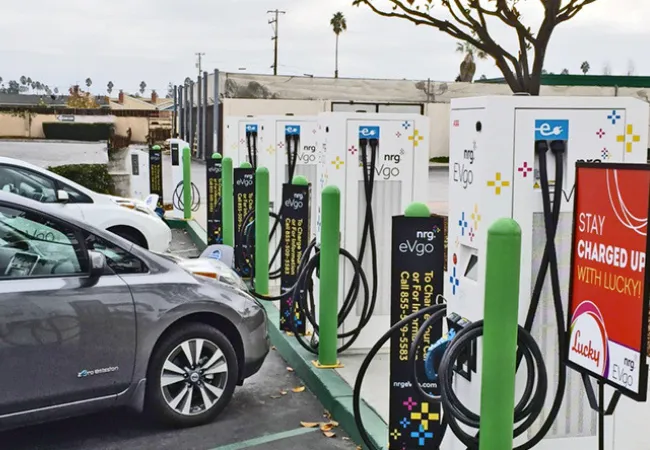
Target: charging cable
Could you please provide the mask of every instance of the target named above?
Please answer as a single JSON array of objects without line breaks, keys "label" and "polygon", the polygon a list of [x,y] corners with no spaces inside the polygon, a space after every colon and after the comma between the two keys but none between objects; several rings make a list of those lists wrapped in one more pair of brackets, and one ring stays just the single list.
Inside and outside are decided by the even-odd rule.
[{"label": "charging cable", "polygon": [[[173,193],[172,200],[173,207],[178,210],[184,210],[184,202],[183,198],[184,194],[184,184],[181,180],[177,185]],[[200,192],[197,186],[191,181],[191,211],[196,212],[199,208],[201,203],[201,199]]]}]

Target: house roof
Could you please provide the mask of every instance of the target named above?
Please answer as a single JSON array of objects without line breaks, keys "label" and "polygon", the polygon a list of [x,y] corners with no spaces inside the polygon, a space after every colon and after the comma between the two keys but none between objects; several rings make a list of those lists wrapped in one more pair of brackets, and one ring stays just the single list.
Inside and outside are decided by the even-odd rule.
[{"label": "house roof", "polygon": [[[66,106],[69,95],[56,95],[53,99],[51,95],[17,94],[12,94],[0,93],[0,106]],[[100,106],[107,106],[106,98],[103,96],[96,96],[95,99]]]},{"label": "house roof", "polygon": [[133,109],[156,110],[154,109],[163,110],[168,110],[170,105],[173,109],[173,100],[164,98],[158,98],[158,101],[154,104],[150,98],[132,96],[125,93],[124,96],[124,103],[119,103],[119,97],[113,98],[110,99],[110,105],[112,109]]}]

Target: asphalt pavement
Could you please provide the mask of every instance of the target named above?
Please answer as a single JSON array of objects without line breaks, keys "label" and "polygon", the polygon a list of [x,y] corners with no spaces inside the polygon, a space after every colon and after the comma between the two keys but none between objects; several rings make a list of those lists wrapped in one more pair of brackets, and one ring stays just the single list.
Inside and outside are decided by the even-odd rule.
[{"label": "asphalt pavement", "polygon": [[126,410],[118,410],[0,433],[0,449],[15,450],[236,450],[244,449],[267,450],[353,450],[357,448],[346,436],[341,429],[335,426],[330,430],[336,435],[328,438],[320,427],[310,428],[303,426],[301,421],[310,426],[332,422],[314,395],[302,387],[301,382],[289,368],[276,351],[271,351],[261,371],[236,390],[230,405],[215,422],[205,426],[181,430],[172,430],[161,428],[140,415]]}]

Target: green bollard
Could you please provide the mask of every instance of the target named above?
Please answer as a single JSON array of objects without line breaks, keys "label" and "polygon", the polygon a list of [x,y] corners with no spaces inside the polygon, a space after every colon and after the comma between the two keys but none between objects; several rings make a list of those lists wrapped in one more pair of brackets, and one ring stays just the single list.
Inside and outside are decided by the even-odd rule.
[{"label": "green bollard", "polygon": [[316,366],[320,368],[333,368],[340,367],[337,357],[337,329],[339,270],[340,226],[340,190],[335,186],[331,185],[324,188],[321,195],[322,201],[322,212],[320,262],[319,311],[318,321],[319,329],[318,362]]},{"label": "green bollard", "polygon": [[407,217],[430,217],[431,213],[427,205],[423,203],[418,202],[414,202],[409,204],[405,211],[404,215]]},{"label": "green bollard", "polygon": [[481,390],[479,449],[484,450],[512,450],[513,446],[516,365],[521,242],[521,229],[518,223],[511,219],[503,218],[493,223],[488,230],[486,257],[486,276],[484,310],[484,324]]},{"label": "green bollard", "polygon": [[257,167],[255,174],[255,212],[254,227],[255,239],[254,252],[255,256],[254,263],[254,282],[255,292],[264,295],[268,295],[269,283],[269,180],[269,170],[265,167]]},{"label": "green bollard", "polygon": [[191,171],[191,152],[189,147],[185,147],[182,154],[183,170],[183,199],[184,219],[187,220],[191,219],[192,215],[192,194]]},{"label": "green bollard", "polygon": [[233,180],[233,160],[229,157],[224,157],[222,163],[222,220],[223,244],[234,248],[234,203]]},{"label": "green bollard", "polygon": [[293,186],[294,185],[297,185],[306,186],[309,184],[307,179],[305,176],[299,175],[295,175],[292,181]]}]

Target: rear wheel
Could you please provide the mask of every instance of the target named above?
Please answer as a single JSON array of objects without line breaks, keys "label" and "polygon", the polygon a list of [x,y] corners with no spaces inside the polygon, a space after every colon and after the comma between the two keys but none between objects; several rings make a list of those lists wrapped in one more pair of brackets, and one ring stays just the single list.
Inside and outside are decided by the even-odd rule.
[{"label": "rear wheel", "polygon": [[191,323],[172,331],[159,345],[152,356],[147,378],[146,408],[148,412],[158,420],[168,425],[179,427],[189,427],[204,424],[213,420],[219,415],[231,400],[237,382],[238,364],[235,350],[225,335],[211,326],[199,323]]}]

